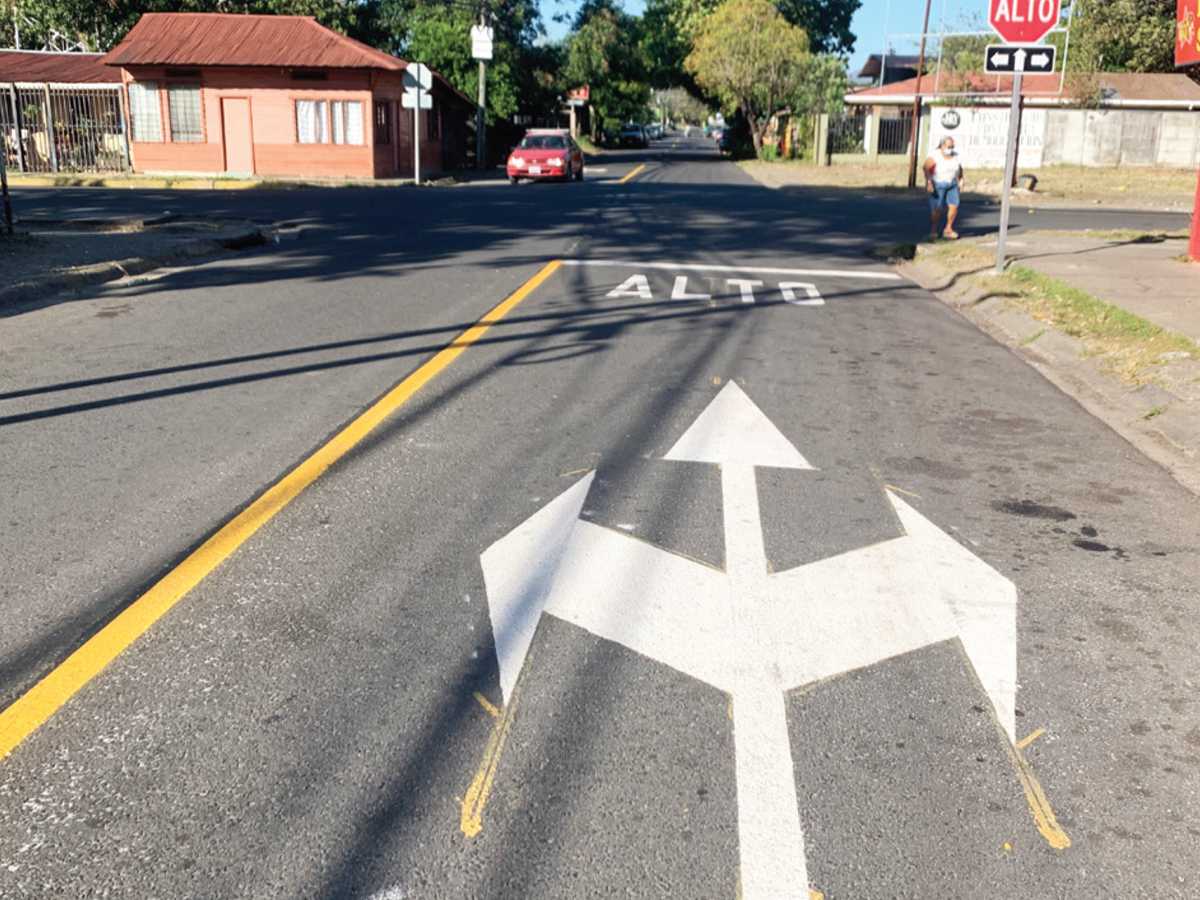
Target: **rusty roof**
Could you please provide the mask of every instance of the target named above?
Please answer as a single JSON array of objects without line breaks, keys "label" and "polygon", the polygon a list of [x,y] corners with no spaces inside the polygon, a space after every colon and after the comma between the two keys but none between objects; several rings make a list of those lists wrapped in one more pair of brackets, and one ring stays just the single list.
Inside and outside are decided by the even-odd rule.
[{"label": "rusty roof", "polygon": [[102,63],[103,54],[79,53],[59,53],[35,51],[0,50],[0,82],[41,82],[72,84],[103,83],[120,83],[120,74]]},{"label": "rusty roof", "polygon": [[112,66],[155,65],[182,66],[257,66],[311,68],[361,68],[403,70],[407,64],[402,60],[335,32],[306,16],[260,15],[213,13],[145,13],[121,42],[104,56],[103,63]]},{"label": "rusty roof", "polygon": [[[1194,102],[1200,105],[1200,85],[1182,73],[1095,73],[1094,77],[1103,101],[1136,101],[1145,103],[1164,102]],[[1012,77],[977,73],[942,73],[940,79],[934,72],[922,77],[922,94],[933,99],[941,92],[970,93],[975,97],[1011,96]],[[1022,96],[1071,98],[1072,88],[1070,77],[1060,88],[1060,74],[1026,74],[1022,81]],[[859,104],[873,100],[887,102],[905,96],[910,103],[916,84],[916,78],[911,78],[878,87],[873,87],[847,95],[847,101]]]}]

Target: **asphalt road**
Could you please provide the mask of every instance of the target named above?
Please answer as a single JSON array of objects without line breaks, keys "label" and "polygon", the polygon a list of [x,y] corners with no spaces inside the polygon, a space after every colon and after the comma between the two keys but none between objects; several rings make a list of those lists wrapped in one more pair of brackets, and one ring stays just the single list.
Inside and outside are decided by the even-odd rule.
[{"label": "asphalt road", "polygon": [[[0,896],[459,898],[808,896],[797,872],[827,898],[1182,898],[1200,896],[1200,736],[1195,618],[1200,504],[1163,471],[963,318],[866,255],[875,243],[924,230],[921,201],[761,188],[699,142],[611,158],[583,185],[174,194],[80,190],[16,192],[20,208],[45,215],[173,208],[313,223],[301,239],[47,304],[0,319],[0,706],[19,709],[41,678],[98,669],[65,694],[37,701],[47,718],[0,761]],[[310,456],[377,399],[391,412],[306,487],[230,542],[227,523],[266,489],[307,477]],[[140,600],[197,567],[191,552],[215,534],[210,570],[165,613]],[[1091,212],[1038,211],[1037,227],[1096,225]],[[522,299],[484,331],[470,327],[513,292]],[[993,210],[966,209],[962,232],[989,228]],[[424,381],[406,403],[389,389]],[[25,726],[0,718],[0,743]]]}]

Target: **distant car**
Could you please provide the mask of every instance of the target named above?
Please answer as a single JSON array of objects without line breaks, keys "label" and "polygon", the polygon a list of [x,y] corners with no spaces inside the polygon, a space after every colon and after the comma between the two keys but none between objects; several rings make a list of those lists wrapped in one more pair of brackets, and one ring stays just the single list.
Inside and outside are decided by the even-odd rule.
[{"label": "distant car", "polygon": [[506,170],[510,183],[517,184],[521,179],[538,180],[553,179],[582,181],[584,176],[584,157],[581,149],[565,129],[530,129],[508,158]]},{"label": "distant car", "polygon": [[619,144],[623,147],[630,147],[644,149],[649,146],[649,141],[645,128],[640,124],[629,123],[622,128],[619,135]]},{"label": "distant car", "polygon": [[646,129],[647,135],[650,140],[658,140],[664,137],[662,124],[656,123],[651,123],[645,127]]},{"label": "distant car", "polygon": [[724,128],[715,125],[710,131],[709,135],[719,147],[723,139],[726,132]]}]

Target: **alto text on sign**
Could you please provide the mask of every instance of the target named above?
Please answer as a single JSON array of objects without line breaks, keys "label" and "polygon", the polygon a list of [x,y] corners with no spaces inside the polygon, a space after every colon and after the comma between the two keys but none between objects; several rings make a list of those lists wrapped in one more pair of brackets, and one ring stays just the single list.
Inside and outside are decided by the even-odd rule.
[{"label": "alto text on sign", "polygon": [[1061,12],[1061,0],[989,0],[989,24],[1006,42],[1014,44],[1031,44],[1039,42],[1060,24]]}]

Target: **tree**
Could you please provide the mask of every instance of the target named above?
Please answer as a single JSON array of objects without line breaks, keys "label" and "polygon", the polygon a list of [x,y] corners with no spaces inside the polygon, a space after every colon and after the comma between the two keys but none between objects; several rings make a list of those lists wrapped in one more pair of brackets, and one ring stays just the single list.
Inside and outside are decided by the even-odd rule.
[{"label": "tree", "polygon": [[840,54],[849,55],[854,49],[855,36],[850,29],[852,18],[861,5],[861,0],[831,0],[827,3],[820,0],[778,0],[778,9],[789,22],[803,29],[809,37],[811,50],[815,53]]},{"label": "tree", "polygon": [[1140,72],[1170,72],[1174,70],[1174,43],[1176,23],[1176,0],[1076,0],[1071,30],[1069,70],[1077,72],[1113,71]]},{"label": "tree", "polygon": [[646,62],[638,36],[638,22],[631,17],[598,4],[591,17],[568,39],[563,77],[566,87],[590,85],[590,104],[595,113],[591,120],[592,136],[596,137],[601,129],[611,129],[630,119],[640,120],[645,116],[651,96],[646,73]]},{"label": "tree", "polygon": [[685,64],[701,88],[719,98],[726,107],[741,111],[749,126],[755,150],[761,152],[762,138],[772,114],[791,103],[801,88],[805,74],[811,63],[808,36],[803,30],[787,22],[770,0],[724,0],[701,24]]},{"label": "tree", "polygon": [[53,34],[58,34],[93,51],[106,51],[118,43],[144,12],[236,12],[303,15],[311,15],[326,26],[369,43],[378,38],[377,0],[350,2],[343,0],[176,0],[27,0],[6,0],[0,8],[0,34],[14,37],[14,24],[20,27],[22,47],[39,47],[47,44]]}]

